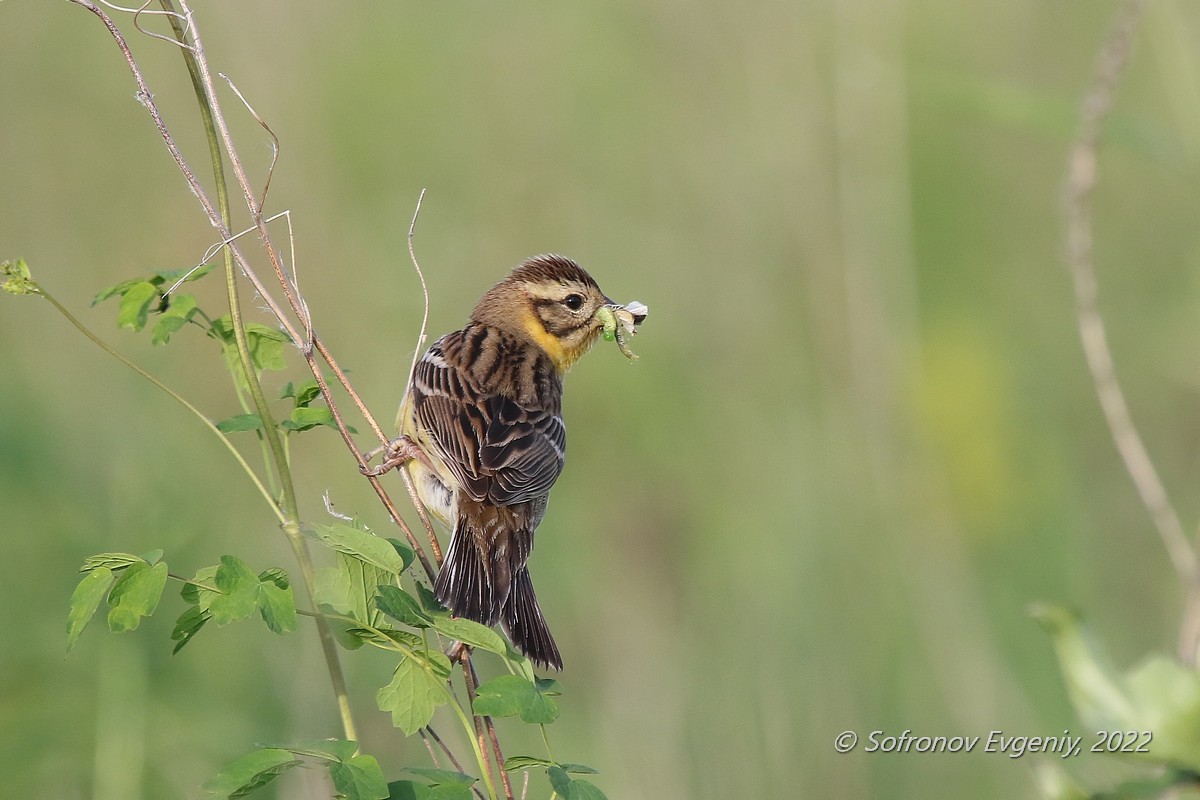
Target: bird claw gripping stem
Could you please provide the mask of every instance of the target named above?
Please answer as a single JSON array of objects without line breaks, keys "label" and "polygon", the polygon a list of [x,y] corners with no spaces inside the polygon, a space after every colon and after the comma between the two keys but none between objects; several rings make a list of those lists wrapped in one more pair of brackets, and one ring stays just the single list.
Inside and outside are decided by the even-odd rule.
[{"label": "bird claw gripping stem", "polygon": [[596,315],[603,325],[603,337],[607,342],[615,339],[621,352],[630,360],[637,360],[638,356],[630,350],[625,338],[626,333],[630,336],[637,334],[637,328],[645,319],[648,314],[648,307],[637,301],[632,301],[624,306],[616,304],[602,306],[597,310]]}]

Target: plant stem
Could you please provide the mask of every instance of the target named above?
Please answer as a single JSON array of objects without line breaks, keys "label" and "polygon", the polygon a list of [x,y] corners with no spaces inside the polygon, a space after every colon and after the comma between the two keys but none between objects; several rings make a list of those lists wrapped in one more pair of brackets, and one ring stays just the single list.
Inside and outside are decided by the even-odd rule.
[{"label": "plant stem", "polygon": [[[307,545],[300,531],[300,514],[286,452],[257,375],[250,353],[240,303],[236,269],[232,252],[228,246],[223,250],[228,303],[239,357],[247,386],[259,417],[280,487],[284,530],[300,568],[309,603],[317,613],[314,619],[338,707],[345,739],[359,742],[345,680],[333,635],[326,618],[320,614],[314,593],[315,571]],[[193,33],[194,48],[180,47],[195,91],[209,147],[220,216],[226,228],[232,230],[231,214],[224,170],[224,161],[215,118],[197,61],[200,42]],[[168,17],[177,40],[185,45],[187,34],[175,13],[169,13]],[[159,0],[165,11],[174,12],[172,0]],[[250,207],[256,218],[262,218],[256,206]]]}]

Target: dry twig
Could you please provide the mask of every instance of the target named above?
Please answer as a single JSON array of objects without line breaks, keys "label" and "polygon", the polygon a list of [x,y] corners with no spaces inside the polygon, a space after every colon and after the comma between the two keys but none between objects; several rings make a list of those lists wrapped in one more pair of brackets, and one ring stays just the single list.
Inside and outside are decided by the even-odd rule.
[{"label": "dry twig", "polygon": [[1197,583],[1197,557],[1133,421],[1116,373],[1097,299],[1098,289],[1094,265],[1091,198],[1097,181],[1097,151],[1103,125],[1112,110],[1118,83],[1126,66],[1145,0],[1128,0],[1123,5],[1097,60],[1094,76],[1082,103],[1080,129],[1070,152],[1065,197],[1066,259],[1074,285],[1077,321],[1086,359],[1113,441],[1175,569],[1189,589],[1180,635],[1179,656],[1188,664],[1194,661],[1200,626],[1200,587]]}]

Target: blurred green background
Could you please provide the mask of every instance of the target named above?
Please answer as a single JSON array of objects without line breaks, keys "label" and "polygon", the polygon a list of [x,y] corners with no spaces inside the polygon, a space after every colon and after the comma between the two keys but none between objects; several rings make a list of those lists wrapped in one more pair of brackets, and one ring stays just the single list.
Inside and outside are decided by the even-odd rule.
[{"label": "blurred green background", "polygon": [[[419,188],[428,187],[415,247],[430,280],[432,335],[460,326],[477,296],[526,255],[553,250],[580,259],[612,297],[650,305],[634,367],[605,345],[574,369],[565,398],[572,450],[532,559],[539,594],[565,655],[563,718],[551,728],[556,757],[600,767],[599,785],[615,798],[1034,796],[1033,756],[835,754],[832,739],[843,730],[944,735],[1085,733],[1067,703],[1048,638],[1026,614],[1035,599],[1079,606],[1120,665],[1173,646],[1182,592],[1109,440],[1080,351],[1062,254],[1061,185],[1081,92],[1116,5],[1092,0],[694,3],[630,0],[603,3],[243,3],[200,4],[200,24],[214,69],[228,73],[283,140],[268,209],[292,211],[300,278],[320,330],[381,420],[393,417],[420,321],[421,297],[404,245]],[[312,630],[277,639],[253,623],[208,631],[172,659],[173,594],[139,632],[117,638],[94,626],[65,660],[65,611],[81,558],[98,551],[162,549],[182,573],[236,552],[257,567],[294,565],[273,519],[218,445],[177,406],[92,346],[42,302],[0,297],[0,782],[7,797],[196,798],[214,770],[259,742],[335,735],[336,715]],[[165,349],[115,326],[115,305],[88,308],[95,291],[126,277],[194,264],[215,238],[140,107],[120,54],[95,18],[70,4],[9,0],[0,5],[0,258],[20,257],[85,323],[218,419],[239,412],[209,343],[184,334]],[[1185,521],[1200,514],[1200,415],[1196,414],[1200,336],[1200,6],[1181,0],[1151,3],[1103,148],[1096,225],[1102,308],[1134,415]],[[382,529],[385,517],[333,432],[315,432],[293,446],[306,511],[319,520],[322,493]],[[175,133],[199,166],[205,153],[181,59],[119,16]],[[390,771],[426,757],[373,707],[388,661],[360,652],[347,658],[365,745]],[[269,139],[225,96],[243,154],[260,180],[270,159]],[[1084,756],[1065,765],[1092,786],[1124,773],[1114,761]],[[507,751],[541,753],[536,731],[504,726]],[[277,797],[321,797],[302,774],[280,784]],[[218,279],[200,285],[201,305],[220,308]]]}]

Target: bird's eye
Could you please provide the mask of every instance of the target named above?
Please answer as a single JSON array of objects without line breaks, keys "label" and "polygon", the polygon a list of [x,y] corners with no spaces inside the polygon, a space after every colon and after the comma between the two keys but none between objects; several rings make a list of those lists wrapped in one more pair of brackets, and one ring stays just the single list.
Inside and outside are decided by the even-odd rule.
[{"label": "bird's eye", "polygon": [[583,305],[584,299],[581,295],[573,293],[567,296],[562,302],[570,311],[578,311]]}]

